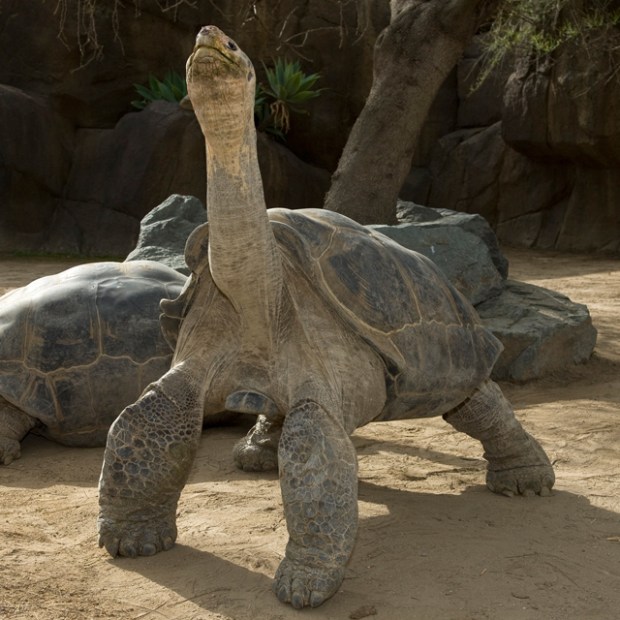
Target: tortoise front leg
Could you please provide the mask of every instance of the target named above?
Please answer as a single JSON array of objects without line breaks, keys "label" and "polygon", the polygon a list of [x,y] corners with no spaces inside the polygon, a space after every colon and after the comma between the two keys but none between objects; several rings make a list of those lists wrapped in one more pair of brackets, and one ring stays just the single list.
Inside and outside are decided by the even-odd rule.
[{"label": "tortoise front leg", "polygon": [[0,464],[8,465],[14,460],[20,457],[20,442],[25,436],[36,424],[36,420],[1,397],[0,398]]},{"label": "tortoise front leg", "polygon": [[138,401],[124,409],[109,430],[99,488],[100,512],[98,522],[99,542],[112,556],[121,555],[127,556],[150,555],[171,548],[176,538],[176,510],[180,493],[188,477],[200,438],[203,418],[201,393],[178,370],[172,369],[162,379],[148,387]]},{"label": "tortoise front leg", "polygon": [[281,602],[289,602],[297,609],[307,606],[316,607],[334,594],[343,580],[345,567],[353,548],[357,527],[357,465],[356,454],[350,440],[342,426],[314,401],[304,401],[292,410],[285,419],[278,452],[282,496],[289,537],[285,555],[276,573],[273,588]]}]

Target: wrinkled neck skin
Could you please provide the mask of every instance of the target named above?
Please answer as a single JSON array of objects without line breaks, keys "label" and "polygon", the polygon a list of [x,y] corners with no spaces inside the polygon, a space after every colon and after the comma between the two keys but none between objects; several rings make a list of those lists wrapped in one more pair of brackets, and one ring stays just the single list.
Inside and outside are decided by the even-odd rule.
[{"label": "wrinkled neck skin", "polygon": [[[207,206],[209,226],[209,266],[215,284],[230,301],[241,319],[243,347],[247,355],[263,359],[273,353],[281,302],[283,281],[281,259],[267,214],[257,157],[256,132],[252,118],[247,119],[243,126],[238,127],[204,117],[197,115],[206,138],[207,174]],[[211,130],[216,125],[218,132]]]}]

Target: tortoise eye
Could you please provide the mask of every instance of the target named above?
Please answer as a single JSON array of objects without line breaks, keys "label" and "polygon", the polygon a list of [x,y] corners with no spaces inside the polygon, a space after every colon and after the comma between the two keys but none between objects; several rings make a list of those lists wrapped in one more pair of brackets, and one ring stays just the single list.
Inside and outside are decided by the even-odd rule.
[{"label": "tortoise eye", "polygon": [[234,42],[230,40],[227,42],[227,46],[230,50],[235,51],[239,48],[237,46]]}]

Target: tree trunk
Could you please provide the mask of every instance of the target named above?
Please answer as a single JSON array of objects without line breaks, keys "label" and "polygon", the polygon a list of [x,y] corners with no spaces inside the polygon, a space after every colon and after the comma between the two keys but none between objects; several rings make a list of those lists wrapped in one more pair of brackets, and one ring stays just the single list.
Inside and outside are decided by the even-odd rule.
[{"label": "tree trunk", "polygon": [[410,169],[413,151],[429,109],[441,85],[462,54],[464,48],[480,23],[483,8],[500,1],[476,0],[391,0],[391,23],[381,32],[375,44],[373,84],[365,105],[350,134],[325,201],[325,208],[344,214],[362,223],[394,223],[398,194]]}]

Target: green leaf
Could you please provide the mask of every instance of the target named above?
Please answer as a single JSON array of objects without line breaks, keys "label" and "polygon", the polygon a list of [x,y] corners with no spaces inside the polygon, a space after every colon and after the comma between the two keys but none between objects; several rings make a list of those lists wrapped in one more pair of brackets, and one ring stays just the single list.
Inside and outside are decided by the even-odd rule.
[{"label": "green leaf", "polygon": [[142,110],[150,101],[163,100],[173,102],[180,102],[187,94],[187,88],[185,78],[181,75],[173,71],[168,71],[162,81],[151,74],[148,77],[146,84],[133,84],[137,94],[143,99],[130,102],[132,106]]}]

